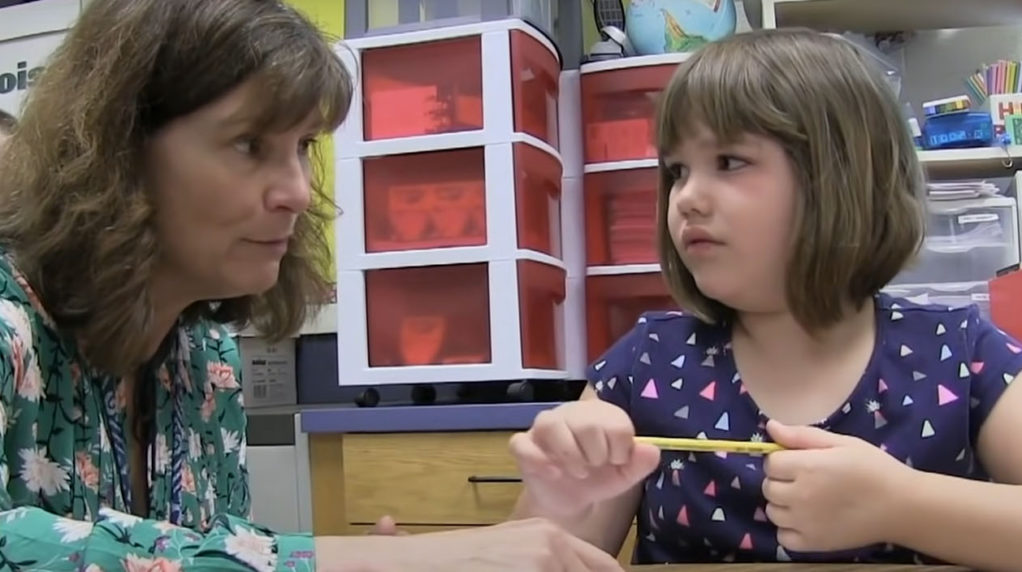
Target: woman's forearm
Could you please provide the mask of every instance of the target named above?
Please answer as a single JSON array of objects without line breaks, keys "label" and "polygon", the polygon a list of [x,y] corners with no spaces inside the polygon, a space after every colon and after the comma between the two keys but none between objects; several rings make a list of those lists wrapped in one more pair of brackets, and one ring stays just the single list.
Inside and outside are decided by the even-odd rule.
[{"label": "woman's forearm", "polygon": [[924,554],[952,563],[984,570],[1018,570],[1022,559],[1022,486],[977,481],[920,471],[897,502],[897,510],[891,511],[897,520],[891,522],[892,542]]}]

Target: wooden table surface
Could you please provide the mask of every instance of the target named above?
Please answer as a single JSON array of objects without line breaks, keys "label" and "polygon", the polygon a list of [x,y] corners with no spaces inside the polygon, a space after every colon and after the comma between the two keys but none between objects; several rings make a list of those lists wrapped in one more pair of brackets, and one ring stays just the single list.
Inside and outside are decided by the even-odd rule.
[{"label": "wooden table surface", "polygon": [[966,572],[966,568],[943,566],[887,565],[847,564],[764,564],[697,564],[675,565],[656,565],[634,566],[629,569],[635,572]]}]

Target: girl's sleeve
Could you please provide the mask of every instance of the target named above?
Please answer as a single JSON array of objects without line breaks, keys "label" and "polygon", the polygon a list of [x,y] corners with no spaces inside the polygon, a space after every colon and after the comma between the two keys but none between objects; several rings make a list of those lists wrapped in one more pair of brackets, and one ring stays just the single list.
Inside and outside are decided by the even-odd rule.
[{"label": "girl's sleeve", "polygon": [[[16,378],[27,368],[13,366],[15,358],[34,359],[29,352],[12,352],[12,330],[0,321],[0,438],[3,442],[0,452],[0,571],[40,570],[55,571],[127,571],[167,572],[185,570],[215,570],[252,572],[314,570],[313,538],[304,534],[276,534],[241,517],[248,511],[248,482],[244,478],[232,493],[229,514],[215,516],[207,530],[200,532],[172,525],[163,521],[149,520],[110,510],[102,510],[95,522],[79,521],[56,515],[37,507],[15,507],[8,486],[11,479],[21,475],[11,475],[8,454],[33,455],[36,451],[35,442],[17,442],[7,431],[9,419],[20,413],[18,388],[32,385]],[[66,487],[69,483],[59,478],[46,479],[46,475],[67,475],[60,466],[40,454],[34,463],[23,465],[34,471],[33,480],[43,487]],[[234,472],[243,473],[243,454],[234,455]]]},{"label": "girl's sleeve", "polygon": [[598,358],[588,367],[586,375],[588,382],[600,398],[616,405],[631,414],[633,375],[636,363],[647,335],[648,324],[646,316],[642,316],[630,330],[615,342]]}]

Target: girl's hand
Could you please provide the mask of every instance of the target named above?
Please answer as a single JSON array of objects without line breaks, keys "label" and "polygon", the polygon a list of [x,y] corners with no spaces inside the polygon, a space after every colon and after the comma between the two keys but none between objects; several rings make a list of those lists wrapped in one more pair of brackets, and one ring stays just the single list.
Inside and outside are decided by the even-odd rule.
[{"label": "girl's hand", "polygon": [[832,551],[857,548],[876,543],[888,542],[892,535],[888,530],[897,505],[896,498],[908,488],[914,470],[875,446],[858,438],[832,433],[812,427],[790,427],[771,420],[766,427],[774,441],[789,449],[769,454],[764,464],[763,492],[767,502],[766,515],[778,528],[778,540],[785,549],[798,552]]}]

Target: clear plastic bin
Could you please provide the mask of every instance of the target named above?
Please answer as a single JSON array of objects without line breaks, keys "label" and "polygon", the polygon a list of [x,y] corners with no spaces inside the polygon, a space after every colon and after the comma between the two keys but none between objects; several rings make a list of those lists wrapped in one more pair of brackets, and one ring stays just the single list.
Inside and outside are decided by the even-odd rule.
[{"label": "clear plastic bin", "polygon": [[654,117],[656,101],[667,84],[678,64],[667,64],[582,73],[581,80],[582,117],[584,133],[584,161],[589,163],[656,158]]},{"label": "clear plastic bin", "polygon": [[989,286],[987,282],[965,282],[960,283],[923,284],[915,285],[908,284],[891,286],[884,289],[885,292],[893,296],[906,299],[917,304],[933,304],[955,308],[965,307],[976,304],[983,316],[990,318],[990,307]]},{"label": "clear plastic bin", "polygon": [[615,265],[655,263],[658,259],[656,248],[656,200],[658,172],[656,167],[586,173],[584,178],[587,260],[589,265]]},{"label": "clear plastic bin", "polygon": [[372,270],[365,272],[369,365],[373,367],[489,363],[491,359],[489,282],[487,263],[416,267]]},{"label": "clear plastic bin", "polygon": [[535,250],[558,258],[562,255],[561,242],[561,186],[562,170],[561,165],[555,157],[539,148],[526,143],[516,142],[513,146],[515,173],[515,192],[516,196],[518,247],[522,249]]},{"label": "clear plastic bin", "polygon": [[561,268],[528,260],[518,260],[517,264],[522,356],[522,366],[526,368],[559,370],[564,368],[563,311],[562,306],[566,293],[566,272]]},{"label": "clear plastic bin", "polygon": [[378,252],[483,245],[487,243],[484,172],[484,148],[470,148],[368,158],[363,161],[366,252]]},{"label": "clear plastic bin", "polygon": [[1019,262],[1019,238],[1016,203],[1013,198],[972,199],[957,201],[928,201],[928,208],[930,212],[925,240],[917,260],[896,277],[892,284],[924,284],[986,281],[994,277],[998,270]]},{"label": "clear plastic bin", "polygon": [[483,127],[481,39],[476,35],[422,43],[366,49],[362,52],[364,113],[364,133],[366,141],[400,137],[477,130]]},{"label": "clear plastic bin", "polygon": [[619,338],[629,331],[643,312],[662,310],[677,310],[677,305],[671,297],[659,271],[650,273],[586,276],[586,307],[587,359],[591,361],[596,359]]}]

